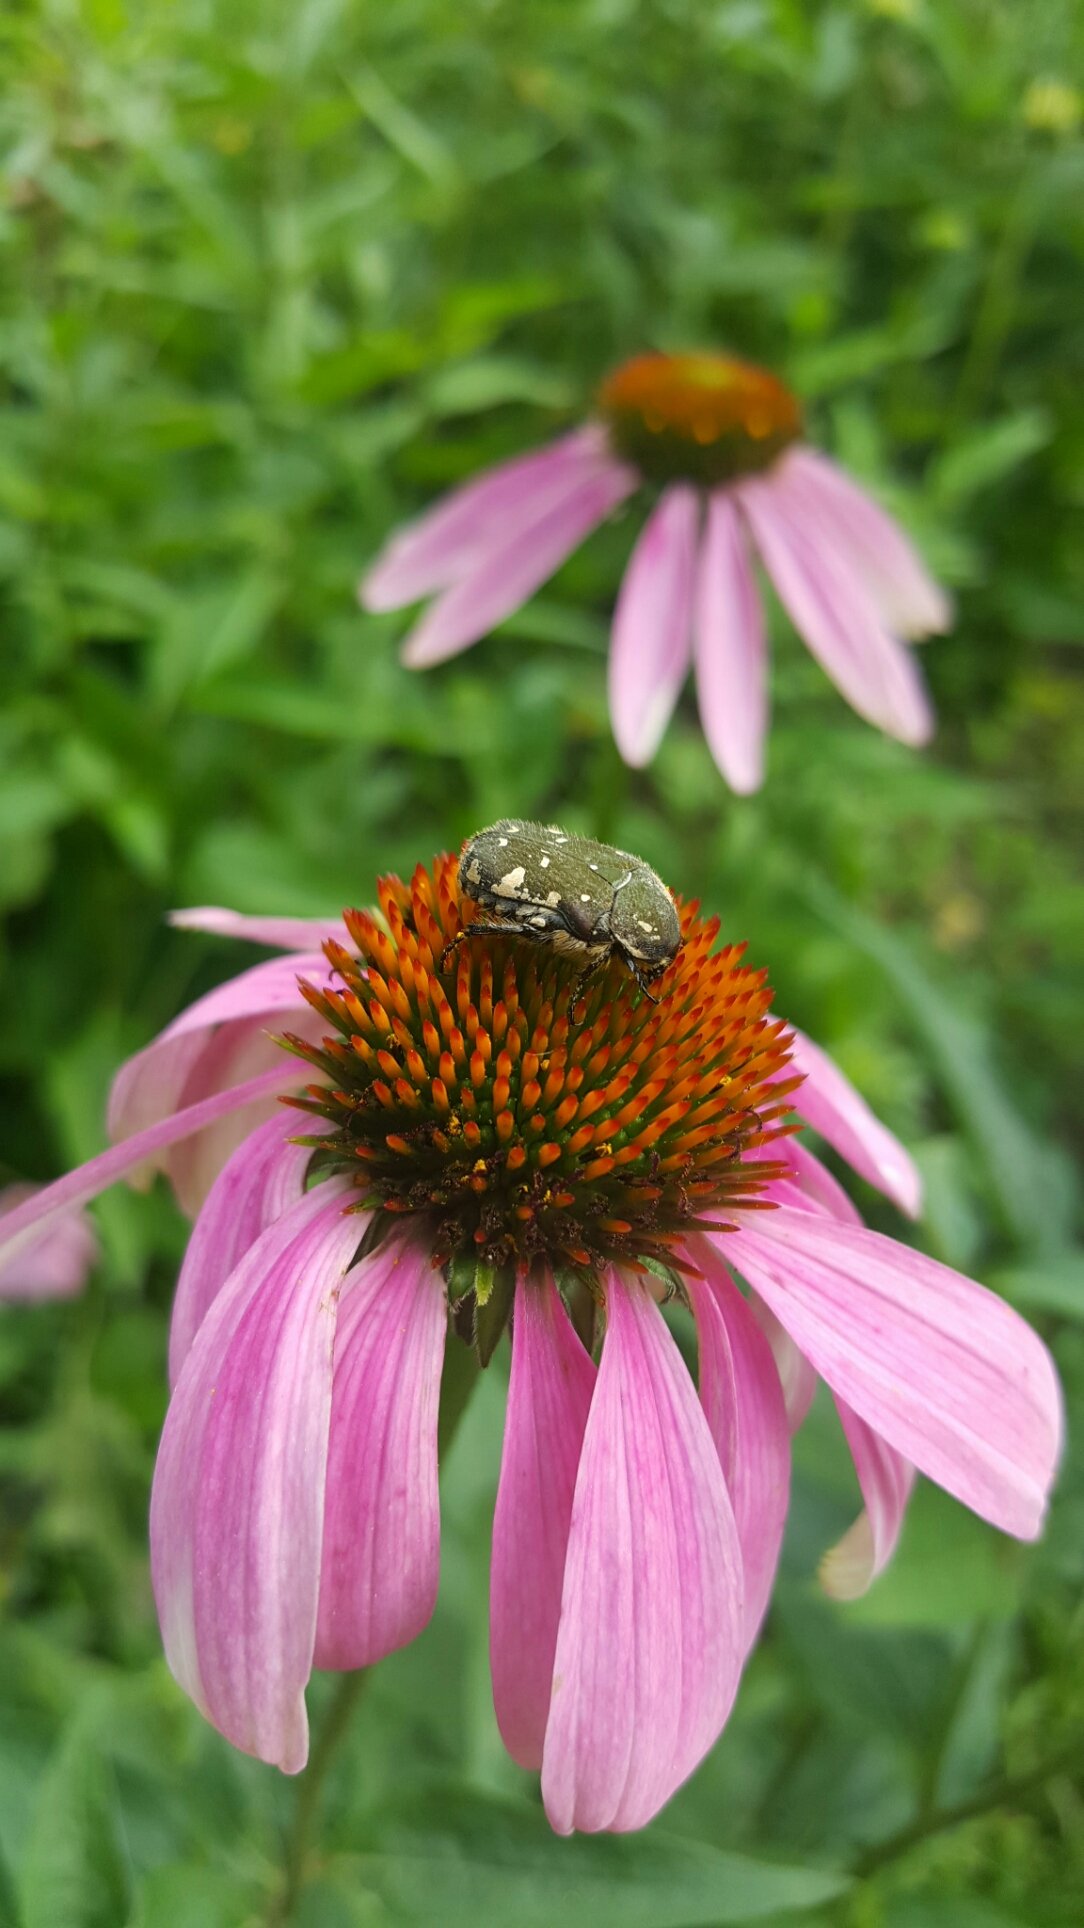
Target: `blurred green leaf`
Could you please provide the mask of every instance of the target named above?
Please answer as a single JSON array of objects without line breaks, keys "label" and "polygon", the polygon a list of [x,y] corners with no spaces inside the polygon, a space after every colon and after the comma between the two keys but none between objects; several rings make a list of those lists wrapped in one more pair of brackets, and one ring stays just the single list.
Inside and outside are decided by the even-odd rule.
[{"label": "blurred green leaf", "polygon": [[478,1921],[499,1920],[509,1928],[550,1928],[555,1921],[611,1928],[686,1928],[755,1920],[782,1908],[798,1912],[846,1891],[845,1879],[824,1869],[764,1865],[655,1830],[642,1836],[580,1836],[561,1841],[550,1833],[539,1811],[450,1793],[434,1796],[388,1831],[384,1851],[363,1857],[358,1872],[405,1924],[431,1922],[436,1895],[446,1928],[476,1928]]},{"label": "blurred green leaf", "polygon": [[58,1754],[42,1782],[28,1846],[23,1887],[28,1928],[126,1928],[132,1905],[131,1881],[112,1770],[92,1747],[85,1731],[76,1723],[62,1743]]}]

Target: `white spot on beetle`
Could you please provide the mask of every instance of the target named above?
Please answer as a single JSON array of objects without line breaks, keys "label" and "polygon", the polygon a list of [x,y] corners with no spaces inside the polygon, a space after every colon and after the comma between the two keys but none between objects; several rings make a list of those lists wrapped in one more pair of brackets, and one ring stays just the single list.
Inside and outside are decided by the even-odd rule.
[{"label": "white spot on beetle", "polygon": [[550,858],[544,855],[541,859],[541,868],[548,868],[550,864]]},{"label": "white spot on beetle", "polygon": [[498,840],[499,847],[506,847],[509,841],[507,837],[500,837]]},{"label": "white spot on beetle", "polygon": [[655,927],[651,924],[637,917],[636,921],[639,928],[647,933],[651,935],[655,935]]},{"label": "white spot on beetle", "polygon": [[521,865],[515,867],[503,876],[494,887],[495,895],[510,897],[518,896],[524,883],[525,873],[525,867]]},{"label": "white spot on beetle", "polygon": [[599,869],[598,863],[591,862],[588,866],[592,871],[597,873]]},{"label": "white spot on beetle", "polygon": [[581,902],[586,903],[591,901],[590,893],[581,893],[580,900]]},{"label": "white spot on beetle", "polygon": [[555,907],[559,905],[560,901],[560,896],[559,892],[549,892],[545,900],[548,907]]},{"label": "white spot on beetle", "polygon": [[477,857],[472,861],[465,874],[467,881],[477,885],[481,882],[481,874]]}]

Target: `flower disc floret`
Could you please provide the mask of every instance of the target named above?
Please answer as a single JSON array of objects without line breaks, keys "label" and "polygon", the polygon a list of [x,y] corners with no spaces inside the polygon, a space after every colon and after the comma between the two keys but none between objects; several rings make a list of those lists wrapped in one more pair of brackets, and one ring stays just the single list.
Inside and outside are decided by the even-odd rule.
[{"label": "flower disc floret", "polygon": [[409,886],[392,876],[378,884],[379,914],[349,911],[345,920],[356,954],[333,940],[324,947],[342,990],[301,985],[306,999],[331,1029],[317,1045],[293,1035],[283,1041],[320,1071],[323,1080],[289,1101],[321,1117],[326,1128],[314,1141],[320,1166],[351,1174],[363,1204],[397,1215],[424,1214],[432,1221],[434,1262],[524,1268],[537,1259],[596,1271],[609,1262],[674,1264],[672,1243],[699,1225],[723,1223],[731,1211],[756,1205],[764,1186],[783,1169],[764,1153],[789,1125],[788,1028],[770,1015],[772,995],[764,974],[743,962],[743,946],[714,947],[719,925],[688,903],[680,909],[684,944],[650,1000],[635,990],[619,963],[598,974],[578,1000],[579,964],[550,947],[498,936],[471,938],[440,963],[473,907],[460,901],[453,856],[416,870]]},{"label": "flower disc floret", "polygon": [[634,464],[647,478],[662,483],[687,480],[709,488],[765,470],[802,432],[802,410],[792,393],[771,372],[728,355],[706,354],[648,354],[634,357],[608,377],[599,391],[598,404],[616,453]]}]

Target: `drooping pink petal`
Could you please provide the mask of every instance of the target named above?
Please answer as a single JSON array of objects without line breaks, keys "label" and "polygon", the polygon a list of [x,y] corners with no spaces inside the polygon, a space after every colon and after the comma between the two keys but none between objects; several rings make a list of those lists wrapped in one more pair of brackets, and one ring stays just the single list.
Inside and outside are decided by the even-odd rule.
[{"label": "drooping pink petal", "polygon": [[634,472],[610,460],[573,481],[539,518],[488,545],[467,574],[462,575],[430,606],[403,645],[402,660],[412,668],[426,668],[464,650],[524,603],[601,521],[638,486]]},{"label": "drooping pink petal", "polygon": [[765,567],[798,633],[852,707],[869,721],[905,743],[917,746],[928,742],[934,726],[933,712],[911,648],[897,641],[885,627],[862,580],[835,551],[817,540],[817,531],[796,512],[787,494],[773,486],[772,476],[743,483],[737,492]]},{"label": "drooping pink petal", "polygon": [[330,966],[319,951],[266,960],[222,984],[190,1005],[148,1046],[126,1061],[114,1078],[107,1110],[107,1128],[112,1139],[127,1138],[184,1105],[186,1087],[197,1073],[202,1087],[188,1102],[208,1094],[206,1087],[222,1088],[210,1066],[216,1052],[202,1063],[210,1037],[218,1038],[217,1053],[225,1056],[237,1033],[222,1035],[223,1029],[238,1022],[259,1029],[309,1009],[296,986],[299,975],[321,984],[330,982]]},{"label": "drooping pink petal", "polygon": [[313,1154],[310,1148],[289,1143],[290,1137],[320,1124],[277,1105],[275,1115],[247,1136],[221,1169],[193,1225],[173,1300],[169,1348],[170,1384],[174,1385],[207,1310],[243,1256],[258,1237],[303,1195],[305,1176]]},{"label": "drooping pink petal", "polygon": [[690,1241],[689,1256],[700,1271],[684,1277],[697,1328],[700,1397],[718,1452],[733,1509],[742,1553],[744,1580],[744,1651],[748,1652],[757,1637],[772,1590],[788,1508],[790,1472],[790,1437],[783,1392],[770,1344],[728,1270],[706,1238]]},{"label": "drooping pink petal", "polygon": [[866,1506],[837,1544],[824,1555],[820,1568],[820,1580],[826,1592],[836,1599],[851,1600],[860,1597],[889,1562],[896,1548],[915,1476],[913,1467],[839,1397],[835,1400],[852,1455]]},{"label": "drooping pink petal", "polygon": [[687,1370],[655,1302],[638,1281],[610,1272],[606,1286],[608,1329],[584,1438],[574,1497],[542,1776],[545,1810],[556,1832],[633,1829],[648,1822],[704,1756],[722,1728],[737,1688],[743,1652],[742,1556],[719,1456]]},{"label": "drooping pink petal", "polygon": [[[282,1025],[313,1041],[327,1028],[324,1022],[303,1000],[296,984],[299,974],[322,986],[334,982],[327,960],[318,952],[270,959],[217,987],[189,1007],[150,1044],[123,1065],[114,1080],[107,1113],[110,1135],[123,1139],[166,1116],[280,1065],[282,1091],[300,1083],[303,1077],[267,1033]],[[213,1128],[170,1151],[132,1175],[132,1183],[149,1183],[156,1168],[167,1172],[182,1209],[194,1216],[210,1186],[235,1147],[278,1108],[272,1098],[227,1117]]]},{"label": "drooping pink petal", "polygon": [[877,1119],[867,1104],[830,1058],[801,1031],[795,1031],[791,1048],[791,1069],[802,1074],[805,1082],[794,1092],[793,1105],[801,1117],[833,1147],[862,1178],[887,1195],[907,1216],[918,1217],[922,1203],[922,1184],[916,1165],[897,1138]]},{"label": "drooping pink petal", "polygon": [[573,1329],[551,1277],[520,1280],[516,1288],[511,1375],[493,1532],[490,1605],[490,1653],[495,1711],[502,1738],[511,1756],[524,1768],[539,1769],[549,1713],[570,1520],[582,1442],[596,1376],[595,1367]]},{"label": "drooping pink petal", "polygon": [[336,1308],[342,1283],[364,1230],[364,1220],[342,1208],[353,1195],[350,1185],[333,1180],[303,1198],[252,1246],[209,1311],[189,1352],[167,1415],[153,1481],[150,1519],[152,1576],[167,1659],[175,1677],[210,1721],[236,1746],[289,1772],[299,1771],[308,1755],[304,1688],[311,1670],[316,1626]]},{"label": "drooping pink petal", "polygon": [[0,1263],[24,1250],[42,1225],[80,1206],[138,1168],[158,1151],[210,1126],[230,1112],[270,1096],[283,1088],[281,1064],[272,1071],[182,1110],[100,1154],[35,1193],[0,1220]]},{"label": "drooping pink petal", "polygon": [[317,1667],[350,1670],[370,1665],[413,1639],[428,1623],[436,1601],[440,1555],[437,1432],[440,1385],[447,1325],[445,1286],[424,1243],[403,1235],[388,1241],[356,1268],[344,1291],[337,1330],[315,1657]]},{"label": "drooping pink petal", "polygon": [[349,937],[341,918],[309,919],[269,915],[247,915],[215,905],[175,910],[169,913],[168,921],[173,927],[241,940],[293,952],[316,952],[327,938],[349,945]]},{"label": "drooping pink petal", "polygon": [[731,788],[742,795],[758,790],[763,779],[763,745],[768,721],[767,658],[763,611],[747,551],[740,517],[730,493],[718,489],[710,496],[697,578],[694,638],[697,688],[701,720],[710,750]]},{"label": "drooping pink petal", "polygon": [[[82,1289],[99,1256],[98,1239],[87,1216],[76,1211],[48,1222],[0,1265],[0,1300],[32,1302],[73,1297]],[[18,1182],[0,1190],[0,1219],[34,1195],[36,1187]]]},{"label": "drooping pink petal", "polygon": [[793,1435],[800,1429],[807,1416],[816,1392],[818,1375],[763,1299],[755,1291],[750,1294],[749,1303],[754,1316],[769,1343],[782,1388],[789,1431]]},{"label": "drooping pink petal", "polygon": [[858,484],[824,454],[805,445],[796,445],[780,460],[772,479],[791,493],[797,513],[808,517],[818,532],[863,579],[890,632],[914,638],[940,633],[950,626],[952,615],[951,601],[930,576],[915,549],[898,524]]},{"label": "drooping pink petal", "polygon": [[643,529],[628,564],[616,604],[609,657],[609,704],[615,740],[625,762],[637,767],[647,764],[655,754],[690,665],[700,498],[692,487],[679,483],[667,488]]},{"label": "drooping pink petal", "polygon": [[1042,1341],[1016,1312],[974,1281],[882,1235],[823,1216],[782,1207],[743,1219],[738,1232],[712,1235],[717,1246],[775,1312],[805,1356],[838,1396],[905,1458],[984,1518],[1022,1539],[1039,1533],[1060,1447],[1060,1396],[1055,1370]]},{"label": "drooping pink petal", "polygon": [[[863,1224],[861,1216],[848,1194],[817,1157],[798,1140],[791,1137],[780,1155],[790,1168],[792,1176],[788,1179],[774,1182],[767,1187],[764,1195],[778,1203],[794,1205],[799,1209],[814,1207],[848,1223]],[[770,1156],[778,1150],[771,1142],[766,1149]]]},{"label": "drooping pink petal", "polygon": [[544,448],[500,464],[457,489],[391,538],[358,588],[362,606],[374,612],[396,609],[444,588],[471,571],[512,536],[534,522],[552,506],[556,496],[593,474],[609,459],[604,435],[596,424],[576,430]]}]

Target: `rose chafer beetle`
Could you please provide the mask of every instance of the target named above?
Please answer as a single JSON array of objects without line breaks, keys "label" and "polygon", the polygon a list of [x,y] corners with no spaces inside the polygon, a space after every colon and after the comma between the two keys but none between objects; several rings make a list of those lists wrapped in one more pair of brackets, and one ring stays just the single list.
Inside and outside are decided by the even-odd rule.
[{"label": "rose chafer beetle", "polygon": [[458,943],[474,935],[501,933],[548,945],[559,953],[581,959],[583,966],[569,1003],[573,1010],[588,979],[614,957],[621,961],[650,1000],[650,985],[671,964],[681,945],[681,930],[672,894],[658,875],[641,858],[594,840],[573,835],[557,826],[507,819],[468,838],[459,857],[458,880],[461,895],[486,915],[465,925],[445,950],[441,965]]}]

